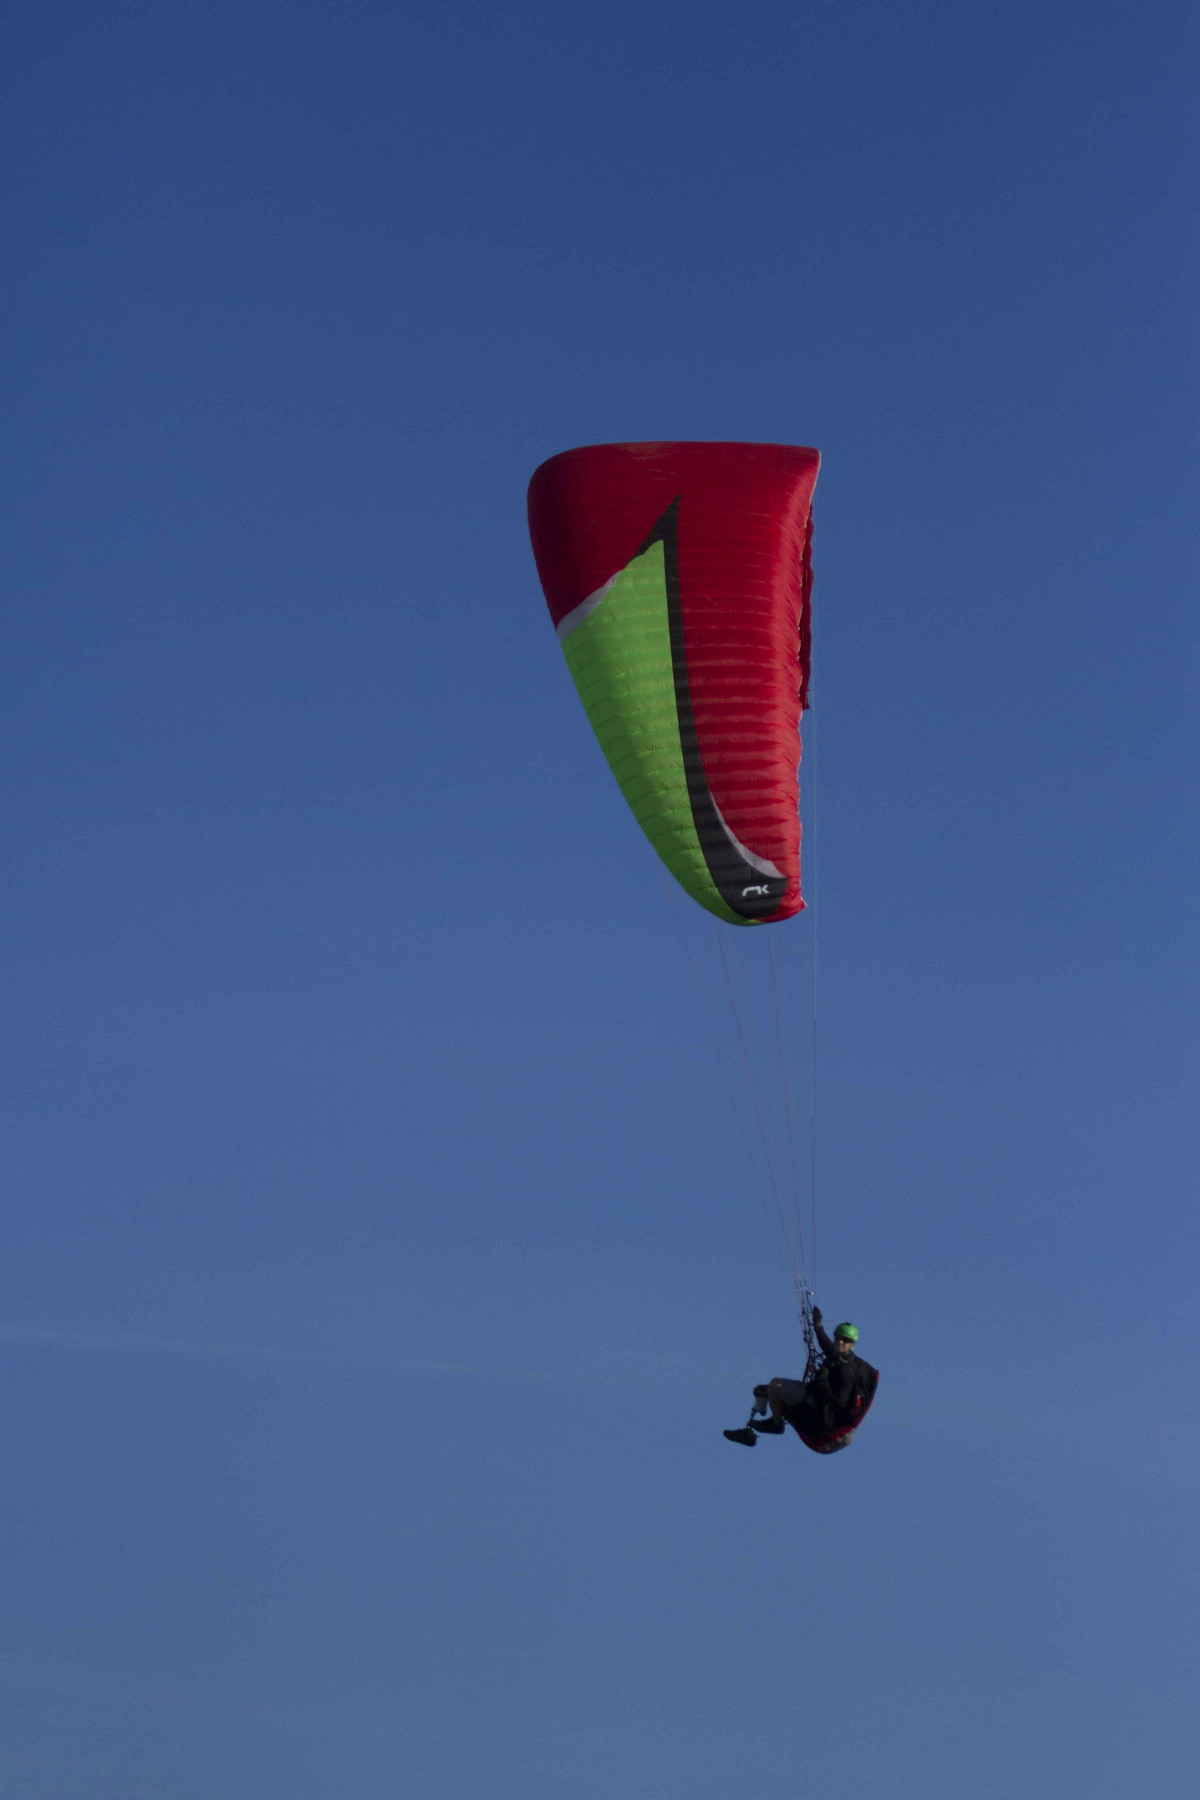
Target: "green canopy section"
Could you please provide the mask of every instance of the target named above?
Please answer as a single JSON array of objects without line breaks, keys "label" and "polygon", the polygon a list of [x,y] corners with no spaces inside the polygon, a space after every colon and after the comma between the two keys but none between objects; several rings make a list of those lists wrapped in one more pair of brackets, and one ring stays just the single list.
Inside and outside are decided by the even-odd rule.
[{"label": "green canopy section", "polygon": [[672,653],[664,542],[659,537],[624,567],[607,585],[560,622],[559,632],[572,677],[603,752],[634,815],[668,870],[696,901],[725,922],[749,924],[726,904],[712,879],[696,830],[683,756]]}]

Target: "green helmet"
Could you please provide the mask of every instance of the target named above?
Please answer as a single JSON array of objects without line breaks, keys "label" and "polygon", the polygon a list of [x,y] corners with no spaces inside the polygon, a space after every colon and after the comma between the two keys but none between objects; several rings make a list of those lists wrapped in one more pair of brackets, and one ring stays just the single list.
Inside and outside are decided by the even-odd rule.
[{"label": "green helmet", "polygon": [[834,1337],[855,1344],[859,1338],[859,1330],[853,1323],[844,1322],[837,1325],[834,1332]]}]

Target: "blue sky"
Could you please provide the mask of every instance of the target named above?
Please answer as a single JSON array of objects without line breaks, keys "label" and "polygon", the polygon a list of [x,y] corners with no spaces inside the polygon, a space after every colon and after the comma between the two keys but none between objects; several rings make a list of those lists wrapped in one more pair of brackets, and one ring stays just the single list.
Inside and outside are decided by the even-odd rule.
[{"label": "blue sky", "polygon": [[[11,1800],[788,1800],[835,1791],[893,1800],[1103,1800],[1194,1791],[1197,1591],[1196,1015],[1195,259],[1184,176],[1194,155],[1195,26],[1177,3],[679,5],[57,4],[10,12],[4,39],[8,369],[0,1330],[6,1604],[0,1634],[0,1785]],[[547,621],[525,535],[524,486],[538,461],[577,442],[709,436],[817,444],[820,1301],[856,1321],[885,1378],[871,1423],[846,1457],[725,1446],[751,1381],[797,1370],[797,1334],[654,867],[593,744]],[[787,930],[798,1020],[810,971],[812,913]]]}]

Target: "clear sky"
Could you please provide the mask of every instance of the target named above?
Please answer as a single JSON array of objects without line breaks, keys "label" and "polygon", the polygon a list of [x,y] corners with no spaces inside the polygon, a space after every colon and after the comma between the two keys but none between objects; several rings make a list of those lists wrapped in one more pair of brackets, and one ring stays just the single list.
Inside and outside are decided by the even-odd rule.
[{"label": "clear sky", "polygon": [[[1182,0],[780,0],[406,5],[367,0],[25,0],[3,35],[8,393],[3,812],[0,1789],[13,1800],[1121,1800],[1194,1794],[1197,1734],[1196,718],[1194,241],[1186,233],[1199,57]],[[823,451],[816,534],[821,1191],[818,1298],[884,1370],[876,1411],[849,1454],[824,1461],[789,1442],[727,1447],[753,1380],[798,1371],[798,1334],[699,1022],[657,871],[594,745],[549,626],[525,536],[524,485],[544,456],[587,441],[681,436],[814,443]],[[814,913],[785,928],[803,969]]]}]

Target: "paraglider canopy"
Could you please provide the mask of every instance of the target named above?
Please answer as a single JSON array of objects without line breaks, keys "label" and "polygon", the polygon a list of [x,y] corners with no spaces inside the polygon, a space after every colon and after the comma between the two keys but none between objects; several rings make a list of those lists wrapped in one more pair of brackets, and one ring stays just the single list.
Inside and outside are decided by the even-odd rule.
[{"label": "paraglider canopy", "polygon": [[800,714],[807,703],[810,637],[811,499],[821,458],[815,449],[761,444],[655,442],[593,446],[564,452],[540,466],[529,485],[529,518],[533,548],[549,610],[585,709],[628,803],[663,862],[690,895],[719,919],[743,925],[784,920],[800,910],[798,779]]}]

